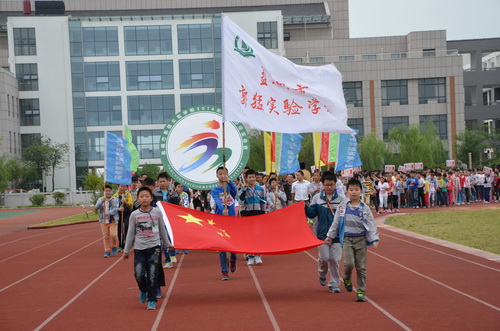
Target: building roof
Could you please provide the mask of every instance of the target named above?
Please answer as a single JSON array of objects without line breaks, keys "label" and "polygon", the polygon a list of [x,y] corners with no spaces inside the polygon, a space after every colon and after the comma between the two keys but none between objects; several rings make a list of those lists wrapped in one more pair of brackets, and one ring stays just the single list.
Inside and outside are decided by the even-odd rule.
[{"label": "building roof", "polygon": [[[312,4],[271,5],[261,6],[245,6],[223,7],[191,8],[144,9],[124,10],[74,11],[66,11],[66,15],[76,17],[112,17],[149,16],[195,15],[206,14],[217,14],[225,12],[269,11],[272,10],[281,10],[284,18],[289,21],[294,17],[294,22],[299,21],[301,17],[305,21],[315,21],[322,20],[323,24],[326,18],[329,21],[330,16],[325,7],[326,3],[316,3]],[[8,16],[24,16],[21,10],[18,12],[0,12],[0,24],[6,24]]]}]

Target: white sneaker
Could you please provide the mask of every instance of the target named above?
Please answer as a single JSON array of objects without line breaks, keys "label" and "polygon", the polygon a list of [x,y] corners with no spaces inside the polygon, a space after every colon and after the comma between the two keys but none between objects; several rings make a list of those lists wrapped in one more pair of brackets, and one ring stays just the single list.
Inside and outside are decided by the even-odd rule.
[{"label": "white sneaker", "polygon": [[254,265],[255,259],[253,258],[248,258],[247,263],[248,266]]},{"label": "white sneaker", "polygon": [[255,263],[258,264],[262,264],[263,262],[260,256],[256,256],[255,259]]},{"label": "white sneaker", "polygon": [[175,256],[170,256],[171,262],[173,263],[177,263],[177,260]]}]

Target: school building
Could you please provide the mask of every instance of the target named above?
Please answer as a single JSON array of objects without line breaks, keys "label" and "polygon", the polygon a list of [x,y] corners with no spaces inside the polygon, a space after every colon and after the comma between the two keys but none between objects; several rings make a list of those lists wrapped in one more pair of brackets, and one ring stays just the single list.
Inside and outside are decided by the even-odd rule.
[{"label": "school building", "polygon": [[456,134],[464,130],[466,121],[463,58],[458,50],[446,40],[446,31],[416,31],[407,35],[370,38],[349,38],[349,0],[333,0],[321,2],[317,0],[220,0],[216,1],[186,0],[88,0],[83,1],[26,1],[6,1],[0,2],[0,66],[6,70],[0,70],[0,119],[7,115],[11,124],[0,126],[3,142],[3,152],[18,157],[23,147],[34,138],[44,135],[59,143],[66,142],[71,146],[70,165],[56,171],[56,187],[78,188],[87,169],[104,167],[104,132],[109,131],[120,135],[126,124],[131,128],[134,141],[141,155],[141,163],[161,164],[158,144],[163,127],[176,112],[193,105],[210,104],[221,105],[220,13],[224,12],[234,21],[268,49],[301,65],[322,65],[334,63],[343,75],[343,85],[349,112],[348,124],[363,134],[374,132],[385,140],[389,130],[401,124],[410,125],[433,121],[451,158],[457,153],[453,148]]}]

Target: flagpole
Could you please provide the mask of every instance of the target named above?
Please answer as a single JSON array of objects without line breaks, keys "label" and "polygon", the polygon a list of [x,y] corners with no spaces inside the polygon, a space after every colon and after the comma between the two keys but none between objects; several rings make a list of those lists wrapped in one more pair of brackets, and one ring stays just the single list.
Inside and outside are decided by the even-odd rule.
[{"label": "flagpole", "polygon": [[[106,181],[106,177],[107,155],[107,131],[105,131],[104,134],[104,164],[103,183],[103,197],[105,198]],[[105,201],[104,204],[103,209],[103,217],[104,219],[104,214],[107,213],[107,201]]]},{"label": "flagpole", "polygon": [[[229,174],[226,168],[226,156],[225,137],[225,122],[222,122],[222,148],[223,166],[224,170],[222,171],[227,172],[227,176],[229,176]],[[227,182],[225,182],[225,184],[223,187],[223,197],[224,211],[227,211]]]}]

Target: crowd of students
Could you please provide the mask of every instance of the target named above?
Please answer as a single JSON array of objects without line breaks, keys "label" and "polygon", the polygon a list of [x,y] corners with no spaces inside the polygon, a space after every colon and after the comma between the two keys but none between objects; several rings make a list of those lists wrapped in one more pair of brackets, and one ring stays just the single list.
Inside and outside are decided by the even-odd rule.
[{"label": "crowd of students", "polygon": [[[160,173],[156,179],[133,176],[131,186],[120,185],[114,195],[111,186],[106,186],[103,196],[96,203],[103,236],[105,259],[124,251],[123,259],[128,258],[129,251],[134,245],[134,274],[140,290],[140,302],[148,302],[148,309],[156,309],[156,299],[161,297],[160,287],[165,285],[163,269],[172,268],[177,261],[176,254],[189,254],[172,248],[164,228],[163,219],[156,206],[158,200],[206,212],[234,216],[251,216],[275,211],[293,203],[304,202],[311,229],[317,238],[326,242],[318,247],[318,273],[320,286],[327,286],[326,278],[329,271],[328,290],[338,294],[340,281],[338,268],[341,255],[344,255],[343,283],[347,291],[352,291],[351,275],[354,267],[357,271],[357,301],[365,301],[366,269],[366,246],[378,244],[378,232],[370,209],[375,209],[376,213],[398,212],[400,208],[427,208],[465,204],[473,202],[500,202],[500,176],[497,168],[491,174],[478,170],[428,169],[421,171],[385,173],[379,171],[354,174],[353,178],[340,178],[332,171],[310,173],[305,169],[281,177],[274,173],[266,174],[259,173],[246,167],[242,174],[232,182],[228,178],[227,170],[221,167],[215,172],[219,183],[212,191],[200,191],[191,189],[171,180],[167,173]],[[222,278],[229,281],[229,272],[234,273],[237,269],[237,254],[229,252],[218,252]],[[262,255],[248,252],[245,259],[248,266],[263,264]]]}]

